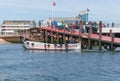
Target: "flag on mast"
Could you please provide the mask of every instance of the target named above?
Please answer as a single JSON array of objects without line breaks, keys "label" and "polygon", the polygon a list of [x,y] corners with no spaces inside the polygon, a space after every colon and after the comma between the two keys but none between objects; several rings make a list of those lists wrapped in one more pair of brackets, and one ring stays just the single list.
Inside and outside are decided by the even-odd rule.
[{"label": "flag on mast", "polygon": [[52,2],[52,6],[56,6],[56,3],[54,2]]}]

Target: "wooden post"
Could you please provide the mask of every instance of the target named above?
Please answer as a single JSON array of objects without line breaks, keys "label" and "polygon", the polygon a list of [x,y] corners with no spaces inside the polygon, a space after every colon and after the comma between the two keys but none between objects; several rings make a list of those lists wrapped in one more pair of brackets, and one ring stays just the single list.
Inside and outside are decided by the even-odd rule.
[{"label": "wooden post", "polygon": [[102,42],[101,44],[102,34],[102,21],[100,21],[99,24],[99,50],[102,50],[102,44],[101,46]]},{"label": "wooden post", "polygon": [[65,33],[65,28],[64,26],[64,31],[63,38],[64,42],[63,40],[64,44],[66,44],[66,40]]},{"label": "wooden post", "polygon": [[[30,29],[28,30],[29,40],[31,40],[31,36]],[[24,34],[24,33],[23,32],[23,34]]]},{"label": "wooden post", "polygon": [[44,41],[42,40],[43,38],[44,37],[42,28],[40,28],[40,34],[41,34],[40,38],[41,40],[39,41]]},{"label": "wooden post", "polygon": [[113,35],[112,30],[110,30],[110,34],[111,40],[110,50],[113,51],[114,51],[114,44],[113,46],[114,38],[114,33]]},{"label": "wooden post", "polygon": [[70,36],[68,36],[68,43],[70,43]]},{"label": "wooden post", "polygon": [[48,33],[46,29],[45,34],[45,43],[48,43]]},{"label": "wooden post", "polygon": [[60,38],[59,41],[61,45],[63,42],[63,35],[60,35]]},{"label": "wooden post", "polygon": [[71,28],[71,36],[70,41],[72,44],[73,38],[73,28]]},{"label": "wooden post", "polygon": [[45,39],[44,37],[45,41],[44,47],[46,51],[47,50],[46,45],[47,42],[48,44],[48,33],[46,29],[45,34]]},{"label": "wooden post", "polygon": [[112,33],[112,51],[114,51],[114,43],[113,45],[114,41],[114,33]]},{"label": "wooden post", "polygon": [[80,41],[82,30],[81,32],[82,28],[82,21],[80,21],[79,32],[79,38],[78,40],[80,43],[81,39]]},{"label": "wooden post", "polygon": [[[29,30],[29,35],[30,33],[29,38],[31,41],[32,39],[32,32],[30,28]],[[26,33],[26,30],[25,31]]]},{"label": "wooden post", "polygon": [[79,39],[78,40],[80,44],[81,47],[82,45],[82,34],[83,22],[81,21],[78,23],[80,24],[79,29]]},{"label": "wooden post", "polygon": [[92,28],[89,29],[88,40],[88,49],[91,49],[92,45],[91,47],[91,42],[90,37],[91,39]]},{"label": "wooden post", "polygon": [[32,29],[30,30],[31,36],[31,40],[35,41],[34,40],[34,30]]},{"label": "wooden post", "polygon": [[67,52],[68,50],[68,44],[66,42],[66,37],[65,32],[66,30],[64,26],[64,33],[63,37],[64,43],[66,50]]},{"label": "wooden post", "polygon": [[59,36],[57,31],[57,44],[59,44]]},{"label": "wooden post", "polygon": [[53,32],[51,31],[50,35],[51,33],[51,43],[53,43]]},{"label": "wooden post", "polygon": [[45,42],[46,38],[45,40],[46,36],[45,32],[46,34],[46,32],[44,30],[44,36],[43,34],[44,38],[44,44],[46,41]]},{"label": "wooden post", "polygon": [[36,28],[36,40],[38,43],[39,39],[38,32],[38,28]]}]

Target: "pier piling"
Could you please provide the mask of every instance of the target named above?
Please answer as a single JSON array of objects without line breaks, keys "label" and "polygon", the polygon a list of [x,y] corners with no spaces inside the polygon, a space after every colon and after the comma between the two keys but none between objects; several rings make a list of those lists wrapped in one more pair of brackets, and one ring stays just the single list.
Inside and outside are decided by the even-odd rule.
[{"label": "pier piling", "polygon": [[63,40],[65,41],[63,41],[65,45],[66,43],[66,39],[65,30],[65,26],[64,28],[63,31],[64,29]]},{"label": "pier piling", "polygon": [[73,38],[73,28],[71,26],[71,36],[70,41],[72,44]]},{"label": "pier piling", "polygon": [[91,47],[91,41],[90,37],[91,39],[92,28],[89,29],[88,40],[88,49],[91,49],[92,45]]},{"label": "pier piling", "polygon": [[53,32],[51,31],[50,35],[51,33],[51,43],[53,43]]},{"label": "pier piling", "polygon": [[110,49],[112,51],[114,51],[114,44],[113,46],[114,38],[114,32],[113,34],[111,29],[110,31],[111,42]]},{"label": "pier piling", "polygon": [[49,42],[48,41],[48,33],[46,29],[45,34],[45,43]]},{"label": "pier piling", "polygon": [[102,42],[101,44],[102,34],[102,21],[100,21],[99,24],[99,50],[102,50],[102,44],[101,46]]},{"label": "pier piling", "polygon": [[57,44],[59,44],[59,36],[57,31],[56,35],[57,33]]}]

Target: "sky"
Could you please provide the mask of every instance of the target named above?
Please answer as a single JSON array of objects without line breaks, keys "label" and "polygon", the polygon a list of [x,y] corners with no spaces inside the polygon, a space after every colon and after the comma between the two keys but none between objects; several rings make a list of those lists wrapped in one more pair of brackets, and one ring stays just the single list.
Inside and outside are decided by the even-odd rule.
[{"label": "sky", "polygon": [[[52,6],[53,8],[53,17],[74,17],[78,15],[81,11],[87,10],[88,7],[89,11],[89,21],[96,21],[111,22],[115,22],[119,23],[120,21],[120,0],[0,0],[0,24],[2,24],[3,20],[35,20],[37,23],[37,21],[46,19],[52,16]],[[55,2],[56,4],[57,5],[53,7],[52,4],[52,2]]]}]

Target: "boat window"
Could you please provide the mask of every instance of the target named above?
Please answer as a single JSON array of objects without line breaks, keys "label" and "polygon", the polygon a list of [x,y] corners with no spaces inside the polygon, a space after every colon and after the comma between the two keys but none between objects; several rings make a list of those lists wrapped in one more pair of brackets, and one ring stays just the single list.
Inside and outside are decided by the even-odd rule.
[{"label": "boat window", "polygon": [[49,43],[48,45],[48,49],[50,47]]},{"label": "boat window", "polygon": [[29,45],[29,42],[27,42],[27,45]]},{"label": "boat window", "polygon": [[33,46],[34,46],[34,43],[30,44]]}]

